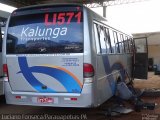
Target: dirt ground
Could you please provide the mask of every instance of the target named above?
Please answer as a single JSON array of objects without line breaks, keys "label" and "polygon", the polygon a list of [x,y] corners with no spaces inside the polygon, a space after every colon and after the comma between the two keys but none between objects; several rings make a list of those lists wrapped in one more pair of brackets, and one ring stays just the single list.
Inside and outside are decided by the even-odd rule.
[{"label": "dirt ground", "polygon": [[[45,119],[48,120],[160,120],[160,97],[144,97],[142,98],[144,102],[155,102],[157,105],[155,109],[156,110],[150,110],[144,109],[140,111],[142,112],[136,112],[134,111],[128,114],[122,114],[114,117],[110,117],[106,115],[107,113],[105,109],[106,109],[108,104],[107,102],[102,105],[101,107],[95,108],[73,108],[65,108],[47,107],[29,106],[22,106],[12,105],[8,105],[3,102],[0,102],[0,120],[8,120],[3,117],[6,115],[19,115],[23,116],[32,115],[41,115],[45,116],[45,115],[49,116],[53,116],[55,115],[59,116],[74,115],[82,116],[82,118],[78,119]],[[134,108],[133,107],[126,103],[126,106],[130,108]],[[11,119],[10,120],[14,120],[12,119]]]},{"label": "dirt ground", "polygon": [[147,79],[142,80],[136,79],[134,81],[134,86],[135,88],[144,89],[160,89],[160,76],[158,75],[154,75],[154,72],[149,72],[148,75],[148,79],[146,80]]},{"label": "dirt ground", "polygon": [[[160,94],[159,92],[158,96],[154,96],[155,94],[150,93],[150,95],[148,96],[142,96],[142,101],[150,103],[155,103],[156,105],[155,109],[154,110],[150,110],[146,109],[141,110],[141,112],[135,112],[135,111],[129,114],[119,116],[111,118],[113,119],[111,120],[160,120]],[[134,87],[138,89],[147,91],[150,90],[155,90],[160,92],[160,76],[158,75],[154,75],[154,72],[149,72],[148,75],[148,79],[146,80],[147,79],[142,80],[138,79],[135,79],[133,83],[134,83]],[[132,106],[128,106],[132,108],[134,107]]]}]

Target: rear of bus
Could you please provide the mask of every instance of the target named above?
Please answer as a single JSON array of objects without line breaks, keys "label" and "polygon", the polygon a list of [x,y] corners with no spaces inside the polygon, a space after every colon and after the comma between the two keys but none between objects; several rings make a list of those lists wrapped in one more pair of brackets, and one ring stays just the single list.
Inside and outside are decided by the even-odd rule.
[{"label": "rear of bus", "polygon": [[85,79],[92,79],[94,71],[92,65],[84,61],[84,45],[85,39],[84,32],[84,18],[85,18],[83,6],[75,5],[58,5],[50,6],[52,5],[44,6],[39,6],[23,8],[17,10],[12,13],[8,22],[8,28],[6,32],[5,40],[3,45],[4,49],[3,61],[3,67],[5,86],[5,92],[6,100],[8,104],[28,105],[45,106],[70,107],[90,107],[93,103],[92,88],[92,84],[88,83],[85,83]]}]

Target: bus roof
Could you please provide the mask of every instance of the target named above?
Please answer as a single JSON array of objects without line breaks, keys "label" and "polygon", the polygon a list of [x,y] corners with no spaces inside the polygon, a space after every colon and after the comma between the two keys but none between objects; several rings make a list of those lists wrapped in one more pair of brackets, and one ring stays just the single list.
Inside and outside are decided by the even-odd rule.
[{"label": "bus roof", "polygon": [[43,4],[35,5],[27,6],[19,8],[12,12],[16,12],[24,10],[33,9],[37,8],[46,7],[46,8],[52,6],[68,6],[66,5],[73,6],[71,5],[76,6],[74,5],[81,6],[85,6],[83,4],[69,3],[57,3],[53,4]]}]

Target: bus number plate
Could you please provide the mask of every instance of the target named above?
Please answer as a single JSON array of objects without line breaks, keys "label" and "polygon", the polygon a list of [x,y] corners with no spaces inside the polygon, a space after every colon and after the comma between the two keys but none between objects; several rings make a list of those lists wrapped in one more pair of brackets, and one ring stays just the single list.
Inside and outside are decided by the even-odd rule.
[{"label": "bus number plate", "polygon": [[54,102],[53,98],[45,97],[39,97],[38,99],[37,97],[37,102],[40,103],[53,103]]}]

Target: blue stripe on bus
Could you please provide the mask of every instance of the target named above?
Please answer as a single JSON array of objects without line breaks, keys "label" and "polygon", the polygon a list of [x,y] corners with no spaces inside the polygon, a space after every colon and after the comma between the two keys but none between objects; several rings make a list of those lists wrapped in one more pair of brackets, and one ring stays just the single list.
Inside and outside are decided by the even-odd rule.
[{"label": "blue stripe on bus", "polygon": [[30,68],[28,66],[27,62],[26,57],[18,57],[19,66],[21,70],[21,71],[17,73],[22,73],[23,75],[30,85],[34,87],[38,92],[43,92],[41,93],[45,92],[43,93],[48,92],[55,92],[55,90],[49,88],[45,89],[41,89],[43,88],[41,87],[45,85],[43,84],[35,78],[30,70]]},{"label": "blue stripe on bus", "polygon": [[116,91],[116,85],[113,75],[110,73],[112,73],[112,71],[108,57],[109,56],[102,56],[103,60],[103,62],[106,74],[111,74],[109,77],[107,77],[107,78],[109,82],[109,84],[111,88],[112,94],[114,95]]},{"label": "blue stripe on bus", "polygon": [[117,62],[118,63],[113,64],[111,68],[113,70],[111,71],[116,70],[120,70],[121,79],[124,83],[125,81],[125,73],[123,65],[121,63]]},{"label": "blue stripe on bus", "polygon": [[29,83],[32,86],[39,92],[56,92],[55,90],[48,88],[44,90],[45,89],[41,89],[43,88],[41,87],[45,85],[41,83],[41,82],[36,79],[32,73],[32,72],[36,73],[40,73],[48,75],[54,78],[58,81],[64,86],[67,91],[67,92],[71,92],[80,93],[81,91],[81,87],[74,78],[65,72],[59,69],[54,68],[45,66],[35,66],[29,67],[27,63],[26,57],[18,57],[19,64],[21,71],[17,73],[22,73],[25,78]]},{"label": "blue stripe on bus", "polygon": [[42,73],[50,76],[54,78],[58,81],[66,88],[67,92],[74,92],[79,93],[81,92],[81,88],[77,82],[76,82],[74,78],[65,72],[61,70],[54,68],[42,66],[33,66],[35,67],[30,67],[30,71],[38,73]]},{"label": "blue stripe on bus", "polygon": [[102,56],[103,60],[103,62],[106,74],[110,74],[111,75],[107,77],[107,78],[109,82],[109,84],[111,88],[112,94],[114,95],[116,91],[116,79],[115,81],[113,74],[111,73],[115,70],[120,70],[120,74],[122,78],[122,80],[125,80],[124,69],[121,63],[115,63],[111,66],[108,56]]}]

